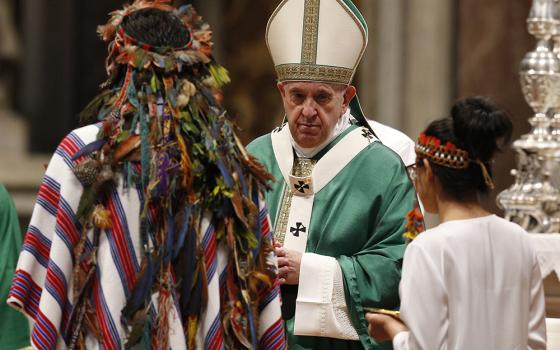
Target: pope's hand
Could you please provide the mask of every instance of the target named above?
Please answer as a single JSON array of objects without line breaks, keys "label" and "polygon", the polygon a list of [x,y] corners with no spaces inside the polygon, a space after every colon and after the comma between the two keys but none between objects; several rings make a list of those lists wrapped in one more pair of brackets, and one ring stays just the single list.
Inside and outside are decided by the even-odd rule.
[{"label": "pope's hand", "polygon": [[280,284],[299,284],[299,280],[300,268],[302,253],[297,252],[289,249],[285,249],[280,243],[276,243],[275,247],[275,251],[277,256],[278,266],[279,267],[278,274],[280,278]]}]

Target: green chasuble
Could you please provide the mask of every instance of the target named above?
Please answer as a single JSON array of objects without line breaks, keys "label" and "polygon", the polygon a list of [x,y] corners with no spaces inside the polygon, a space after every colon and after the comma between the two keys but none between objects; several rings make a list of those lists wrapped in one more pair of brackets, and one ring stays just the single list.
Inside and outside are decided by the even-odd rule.
[{"label": "green chasuble", "polygon": [[[336,258],[343,275],[345,298],[353,325],[359,335],[360,341],[343,340],[323,337],[297,336],[293,334],[294,318],[286,321],[289,349],[392,349],[391,342],[377,344],[368,334],[363,307],[373,307],[394,309],[399,307],[398,287],[400,279],[400,269],[405,246],[403,235],[406,215],[413,207],[415,193],[399,156],[376,140],[364,128],[362,137],[371,139],[339,172],[314,194],[313,203],[305,251]],[[286,161],[276,157],[273,145],[273,134],[267,134],[253,141],[247,148],[276,179],[266,197],[276,237],[282,229],[277,228],[287,205],[282,206],[287,186],[279,164]],[[353,125],[338,136],[313,159],[318,162],[351,132],[357,134],[356,129],[361,127]],[[291,145],[286,146],[292,152]]]},{"label": "green chasuble", "polygon": [[0,350],[12,350],[21,348],[29,345],[29,331],[27,319],[20,313],[6,304],[7,296],[15,270],[22,243],[22,234],[19,226],[17,214],[12,200],[4,186],[0,184],[0,302]]}]

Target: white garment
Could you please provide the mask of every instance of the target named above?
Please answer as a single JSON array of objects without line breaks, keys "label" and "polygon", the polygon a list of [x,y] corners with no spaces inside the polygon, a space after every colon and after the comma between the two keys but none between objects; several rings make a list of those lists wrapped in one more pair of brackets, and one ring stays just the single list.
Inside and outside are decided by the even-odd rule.
[{"label": "white garment", "polygon": [[449,349],[463,350],[468,349],[546,349],[545,308],[542,281],[538,263],[526,232],[519,226],[494,215],[466,220],[448,221],[419,235],[406,249],[400,289],[401,301],[401,317],[411,332],[400,332],[393,340],[394,349],[422,349],[426,350]]},{"label": "white garment", "polygon": [[299,286],[296,304],[294,331],[296,335],[329,337],[338,339],[359,340],[358,334],[351,321],[344,294],[344,285],[342,271],[336,259],[332,257],[311,253],[304,253],[301,260]]},{"label": "white garment", "polygon": [[368,120],[369,124],[382,143],[399,155],[406,167],[413,165],[416,159],[415,148],[415,144],[413,140],[405,134],[398,130],[373,120]]},{"label": "white garment", "polygon": [[560,234],[558,233],[548,234],[534,233],[529,235],[531,241],[539,262],[539,265],[543,279],[553,272],[555,273],[560,282]]}]

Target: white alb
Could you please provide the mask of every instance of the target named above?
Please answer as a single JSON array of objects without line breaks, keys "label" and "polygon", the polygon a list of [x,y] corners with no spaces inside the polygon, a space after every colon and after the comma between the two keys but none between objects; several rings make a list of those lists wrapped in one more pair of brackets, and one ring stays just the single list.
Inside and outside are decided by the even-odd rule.
[{"label": "white alb", "polygon": [[400,287],[401,303],[401,317],[411,332],[400,332],[393,340],[394,349],[423,349],[427,350],[448,349],[490,349],[494,350],[529,349],[546,349],[545,306],[541,276],[538,263],[527,233],[519,226],[494,215],[464,220],[448,221],[419,235],[406,249]]}]

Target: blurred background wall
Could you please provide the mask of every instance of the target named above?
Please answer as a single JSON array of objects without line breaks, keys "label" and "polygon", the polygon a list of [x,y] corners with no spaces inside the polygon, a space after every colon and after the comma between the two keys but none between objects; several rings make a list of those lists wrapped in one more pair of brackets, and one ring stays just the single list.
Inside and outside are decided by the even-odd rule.
[{"label": "blurred background wall", "polygon": [[[511,113],[514,120],[516,137],[528,131],[529,109],[523,99],[518,82],[518,66],[522,57],[534,44],[524,28],[530,1],[483,0],[355,0],[369,24],[369,45],[355,80],[365,109],[369,117],[400,129],[414,139],[430,120],[444,116],[455,99],[468,95],[487,95]],[[96,26],[106,21],[108,12],[122,6],[122,1],[34,0],[0,0],[0,179],[12,193],[22,218],[22,228],[26,227],[45,164],[61,138],[78,124],[77,114],[97,92],[105,77],[104,69],[105,45],[96,37]],[[216,59],[230,70],[232,82],[225,90],[225,102],[231,116],[239,126],[242,140],[246,142],[271,130],[282,118],[281,102],[275,86],[275,73],[263,39],[267,20],[278,0],[195,0],[191,2],[213,27]],[[493,201],[496,194],[511,184],[510,170],[514,165],[514,153],[510,150],[495,163],[497,189],[487,201],[488,208],[499,213]]]}]

